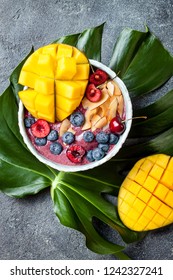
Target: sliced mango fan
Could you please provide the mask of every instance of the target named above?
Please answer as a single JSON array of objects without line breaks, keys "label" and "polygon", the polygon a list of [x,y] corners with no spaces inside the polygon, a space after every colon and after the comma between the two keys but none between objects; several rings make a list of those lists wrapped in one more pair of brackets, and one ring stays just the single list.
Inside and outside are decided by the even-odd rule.
[{"label": "sliced mango fan", "polygon": [[[116,206],[105,197],[105,195],[118,196],[119,189],[127,173],[139,159],[154,154],[163,153],[173,157],[173,130],[172,126],[173,118],[173,89],[166,93],[152,104],[140,109],[133,108],[134,116],[147,115],[147,120],[134,120],[127,142],[116,156],[102,166],[83,172],[71,173],[59,172],[38,161],[27,149],[20,134],[18,124],[18,92],[22,90],[22,86],[18,84],[19,75],[22,67],[28,57],[35,50],[31,49],[30,53],[16,68],[10,76],[10,83],[8,87],[0,97],[0,120],[1,126],[0,143],[1,147],[0,158],[0,190],[9,196],[22,198],[28,195],[33,195],[46,188],[51,186],[51,196],[53,201],[54,211],[62,224],[75,229],[84,234],[86,238],[86,244],[89,249],[99,254],[113,254],[120,259],[130,259],[125,253],[126,244],[136,242],[145,236],[146,232],[137,232],[126,227],[119,217]],[[115,43],[110,62],[108,66],[117,73],[127,86],[133,103],[138,99],[138,103],[142,104],[142,98],[167,82],[173,76],[173,57],[164,47],[158,38],[147,28],[145,32],[125,28],[121,33]],[[87,29],[80,33],[66,36],[57,39],[52,43],[65,43],[82,50],[89,59],[101,60],[102,39],[104,23],[96,27]],[[123,242],[108,240],[97,230],[95,220],[99,220],[110,227],[121,236]],[[131,140],[134,138],[141,139],[137,143]]]}]

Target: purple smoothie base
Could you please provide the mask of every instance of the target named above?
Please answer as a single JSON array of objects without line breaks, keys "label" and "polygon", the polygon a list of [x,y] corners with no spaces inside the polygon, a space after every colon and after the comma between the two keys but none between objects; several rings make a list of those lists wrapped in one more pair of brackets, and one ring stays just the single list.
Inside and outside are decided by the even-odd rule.
[{"label": "purple smoothie base", "polygon": [[[98,146],[98,142],[94,139],[93,141],[89,143],[84,141],[83,137],[83,133],[87,130],[81,130],[81,127],[76,127],[72,125],[71,126],[72,128],[75,132],[75,141],[71,144],[69,145],[64,143],[61,136],[59,136],[58,140],[54,141],[49,141],[48,139],[46,145],[42,146],[39,146],[34,143],[35,138],[32,133],[30,128],[26,128],[27,135],[33,146],[42,156],[51,161],[55,163],[59,163],[59,164],[72,166],[77,165],[84,165],[90,163],[86,157],[86,154],[88,150],[92,150]],[[71,160],[70,161],[66,155],[66,152],[69,146],[75,144],[79,145],[84,148],[86,152],[80,163],[73,163]],[[51,143],[55,143],[53,142],[58,142],[62,145],[63,149],[63,150],[60,155],[55,155],[51,153],[49,148]],[[57,130],[58,134],[60,129],[61,124],[62,123],[57,121],[56,123],[49,123],[51,131],[53,129]],[[31,116],[31,115],[25,108],[24,118],[27,117]],[[76,111],[80,111],[80,112],[84,113],[85,110],[84,110],[81,105]],[[97,129],[92,133],[95,135],[99,132],[104,130],[102,129]],[[107,153],[105,155],[109,153],[115,145],[109,145],[109,149]],[[105,128],[104,132],[109,133],[111,133],[110,132],[109,128]],[[91,131],[89,128],[87,131]]]}]

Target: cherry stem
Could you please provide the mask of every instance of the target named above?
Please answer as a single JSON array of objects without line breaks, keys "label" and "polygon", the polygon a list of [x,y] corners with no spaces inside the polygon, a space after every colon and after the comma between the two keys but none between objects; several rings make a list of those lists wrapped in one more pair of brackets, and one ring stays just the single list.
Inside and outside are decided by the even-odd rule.
[{"label": "cherry stem", "polygon": [[94,74],[95,72],[93,66],[90,64],[91,69]]},{"label": "cherry stem", "polygon": [[130,120],[137,119],[142,119],[140,118],[145,119],[147,119],[147,116],[137,116],[139,117],[134,117],[124,120],[122,120],[122,124],[123,123]]}]

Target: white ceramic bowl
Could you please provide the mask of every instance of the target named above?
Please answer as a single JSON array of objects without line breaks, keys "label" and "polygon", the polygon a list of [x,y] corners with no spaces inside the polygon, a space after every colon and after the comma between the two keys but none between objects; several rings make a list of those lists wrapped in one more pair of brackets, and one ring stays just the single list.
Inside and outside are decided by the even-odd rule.
[{"label": "white ceramic bowl", "polygon": [[[24,124],[24,107],[21,100],[19,104],[18,121],[21,135],[23,136],[23,139],[25,143],[34,156],[40,161],[45,164],[59,171],[72,172],[82,171],[94,168],[106,162],[116,155],[121,148],[127,137],[131,127],[132,121],[132,120],[127,121],[126,124],[126,128],[124,132],[120,137],[118,142],[105,157],[100,160],[96,161],[83,165],[77,165],[73,166],[65,165],[53,162],[49,160],[37,152],[37,151],[31,143],[27,135],[26,130]],[[104,70],[108,74],[110,78],[113,78],[117,83],[122,92],[123,97],[124,99],[125,109],[126,119],[131,119],[132,117],[132,106],[128,91],[125,85],[121,79],[117,77],[115,79],[114,77],[116,76],[115,72],[103,64],[97,61],[90,59],[90,63],[95,67]]]}]

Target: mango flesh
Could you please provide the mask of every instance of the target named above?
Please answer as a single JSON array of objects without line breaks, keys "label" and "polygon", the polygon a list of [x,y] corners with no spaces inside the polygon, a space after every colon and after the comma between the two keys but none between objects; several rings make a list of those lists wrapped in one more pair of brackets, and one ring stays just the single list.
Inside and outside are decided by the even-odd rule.
[{"label": "mango flesh", "polygon": [[120,188],[118,196],[118,210],[120,218],[125,225],[129,228],[135,231],[145,231],[152,230],[171,224],[173,221],[173,158],[167,155],[161,154],[157,154],[155,155],[149,156],[138,161],[131,170],[125,179]]},{"label": "mango flesh", "polygon": [[65,44],[58,43],[45,46],[34,52],[26,61],[22,68],[18,83],[29,88],[19,92],[19,97],[26,108],[35,118],[42,118],[50,122],[61,121],[69,116],[79,105],[84,95],[88,81],[90,68],[88,60],[84,54],[76,48]]}]

